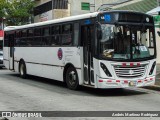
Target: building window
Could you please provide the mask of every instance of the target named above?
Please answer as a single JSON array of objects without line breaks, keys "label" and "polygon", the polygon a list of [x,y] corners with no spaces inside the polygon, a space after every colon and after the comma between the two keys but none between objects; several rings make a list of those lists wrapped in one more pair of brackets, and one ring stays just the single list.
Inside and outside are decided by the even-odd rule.
[{"label": "building window", "polygon": [[82,2],[81,5],[81,10],[90,10],[90,3],[86,3]]},{"label": "building window", "polygon": [[53,8],[54,9],[68,9],[68,0],[52,0]]},{"label": "building window", "polygon": [[34,16],[39,15],[43,13],[47,12],[53,9],[68,9],[68,0],[52,0],[48,2],[38,6],[34,8]]}]

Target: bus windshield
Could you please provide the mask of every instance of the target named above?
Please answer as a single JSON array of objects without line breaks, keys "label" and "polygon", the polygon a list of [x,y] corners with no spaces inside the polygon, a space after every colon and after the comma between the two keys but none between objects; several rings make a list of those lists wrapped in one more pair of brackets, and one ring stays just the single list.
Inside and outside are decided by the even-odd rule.
[{"label": "bus windshield", "polygon": [[101,24],[100,27],[101,30],[100,31],[97,35],[99,35],[97,37],[100,43],[100,56],[105,59],[120,60],[127,60],[125,59],[131,60],[148,59],[155,56],[155,44],[154,27],[152,26],[147,26],[143,24],[141,25],[117,25],[105,24]]}]

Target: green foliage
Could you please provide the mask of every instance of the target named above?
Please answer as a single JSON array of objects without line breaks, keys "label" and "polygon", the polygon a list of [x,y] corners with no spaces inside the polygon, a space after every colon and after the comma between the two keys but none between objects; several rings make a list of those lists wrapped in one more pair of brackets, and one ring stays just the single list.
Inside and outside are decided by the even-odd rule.
[{"label": "green foliage", "polygon": [[[19,25],[26,24],[26,22],[29,18],[30,17],[31,17],[34,5],[34,2],[31,1],[33,0],[0,0],[0,4],[1,4],[1,1],[5,1],[3,2],[2,3],[4,6],[3,12],[4,12],[0,17],[5,17],[6,20],[5,21],[7,25]],[[6,2],[7,1],[9,2]]]},{"label": "green foliage", "polygon": [[5,9],[7,6],[6,0],[0,0],[0,18],[6,17],[5,16]]}]

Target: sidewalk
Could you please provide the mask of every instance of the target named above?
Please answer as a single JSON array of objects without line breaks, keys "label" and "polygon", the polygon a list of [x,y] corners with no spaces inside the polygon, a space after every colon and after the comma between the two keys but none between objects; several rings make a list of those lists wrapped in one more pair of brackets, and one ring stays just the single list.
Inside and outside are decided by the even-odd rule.
[{"label": "sidewalk", "polygon": [[156,75],[157,73],[156,78],[155,85],[156,85],[160,86],[160,64],[157,64],[157,68]]},{"label": "sidewalk", "polygon": [[156,78],[155,85],[151,86],[147,86],[143,88],[155,90],[157,91],[160,91],[160,64],[157,64]]}]

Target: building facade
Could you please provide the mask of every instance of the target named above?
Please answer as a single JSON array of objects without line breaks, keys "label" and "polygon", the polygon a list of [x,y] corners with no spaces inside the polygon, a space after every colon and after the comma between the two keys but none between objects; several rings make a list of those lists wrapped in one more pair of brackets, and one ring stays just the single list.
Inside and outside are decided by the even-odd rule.
[{"label": "building facade", "polygon": [[112,4],[121,3],[121,2],[130,1],[130,0],[96,0],[35,0],[35,5],[36,3],[34,10],[34,22],[39,22],[54,19],[62,18],[64,17],[76,15],[88,13],[96,11],[102,8],[106,8],[107,7],[112,6]]},{"label": "building facade", "polygon": [[70,8],[68,4],[68,0],[35,0],[36,5],[34,9],[34,22],[38,22],[45,21],[49,20],[54,19],[65,17],[70,16],[70,11],[69,13],[70,9],[68,8]]}]

